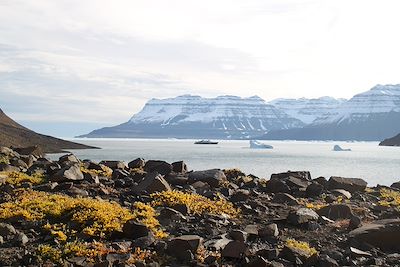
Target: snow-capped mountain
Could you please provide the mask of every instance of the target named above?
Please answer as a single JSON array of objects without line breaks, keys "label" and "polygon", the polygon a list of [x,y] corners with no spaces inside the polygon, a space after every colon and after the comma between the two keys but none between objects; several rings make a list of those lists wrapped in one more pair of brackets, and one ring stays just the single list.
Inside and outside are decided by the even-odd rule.
[{"label": "snow-capped mountain", "polygon": [[285,139],[308,140],[364,140],[369,141],[382,140],[385,138],[390,137],[400,132],[400,84],[398,85],[378,85],[367,91],[356,95],[349,100],[341,104],[337,109],[337,114],[331,114],[318,118],[311,124],[299,129],[291,129],[284,131],[277,131],[266,134],[265,139]]},{"label": "snow-capped mountain", "polygon": [[350,123],[353,121],[362,121],[367,120],[372,116],[394,112],[400,112],[400,84],[396,85],[377,85],[368,91],[355,95],[348,101],[339,106],[336,114],[326,114],[326,116],[318,118],[313,124],[313,125],[336,123],[338,124],[343,123]]},{"label": "snow-capped mountain", "polygon": [[175,98],[163,99],[153,99],[147,102],[142,110],[136,114],[127,122],[118,126],[99,129],[92,132],[84,137],[128,137],[167,138],[171,137],[176,138],[208,138],[231,139],[244,139],[261,135],[271,130],[286,129],[304,126],[303,122],[290,116],[271,105],[267,104],[264,100],[257,96],[246,98],[242,98],[234,96],[221,96],[214,98],[203,98],[199,96],[183,95]]},{"label": "snow-capped mountain", "polygon": [[278,98],[267,103],[273,105],[277,108],[291,116],[295,118],[300,120],[306,124],[311,124],[314,120],[338,114],[338,107],[346,101],[345,99],[337,99],[327,96],[314,99],[302,98],[296,99]]}]

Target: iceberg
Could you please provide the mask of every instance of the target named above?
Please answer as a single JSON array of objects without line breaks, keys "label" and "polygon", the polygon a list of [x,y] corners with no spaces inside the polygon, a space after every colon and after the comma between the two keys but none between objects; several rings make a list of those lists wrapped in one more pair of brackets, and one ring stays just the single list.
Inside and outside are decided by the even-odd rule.
[{"label": "iceberg", "polygon": [[351,151],[351,149],[346,149],[342,148],[338,145],[334,145],[333,150],[334,151]]},{"label": "iceberg", "polygon": [[250,148],[263,149],[273,149],[273,146],[262,143],[256,140],[250,140]]}]

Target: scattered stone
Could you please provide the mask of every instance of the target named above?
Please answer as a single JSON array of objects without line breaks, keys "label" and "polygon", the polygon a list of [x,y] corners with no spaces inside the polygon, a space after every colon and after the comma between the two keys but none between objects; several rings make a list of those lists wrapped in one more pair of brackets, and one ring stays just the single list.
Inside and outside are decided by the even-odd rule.
[{"label": "scattered stone", "polygon": [[193,257],[187,257],[189,256],[191,252],[192,254],[197,252],[198,248],[202,245],[203,239],[200,237],[196,235],[184,235],[179,237],[173,238],[167,243],[167,253],[172,256],[176,257],[178,259],[183,261],[191,259]]},{"label": "scattered stone", "polygon": [[135,192],[139,193],[144,192],[146,192],[150,194],[152,193],[166,191],[171,191],[171,188],[167,181],[163,178],[163,176],[155,172],[147,175],[142,182],[138,183],[140,184],[134,188]]},{"label": "scattered stone", "polygon": [[233,230],[229,232],[229,237],[234,240],[239,241],[246,242],[247,238],[247,232],[239,230]]},{"label": "scattered stone", "polygon": [[247,248],[246,244],[242,241],[238,241],[232,240],[234,241],[230,241],[224,248],[221,253],[221,256],[227,258],[242,258],[247,250]]},{"label": "scattered stone", "polygon": [[294,225],[298,225],[306,223],[313,221],[317,221],[319,217],[319,215],[314,211],[310,209],[306,208],[301,208],[297,210],[290,212],[287,218],[287,221],[292,224]]},{"label": "scattered stone", "polygon": [[140,169],[144,168],[146,162],[145,161],[143,158],[138,158],[128,163],[128,167],[131,169]]},{"label": "scattered stone", "polygon": [[147,161],[144,167],[144,170],[149,173],[154,172],[156,172],[162,175],[167,175],[171,173],[173,168],[172,165],[164,161],[156,160],[151,160]]},{"label": "scattered stone", "polygon": [[350,239],[354,242],[365,246],[366,244],[371,246],[380,248],[384,251],[400,252],[400,219],[386,219],[382,220],[378,220],[364,225],[350,232],[349,235]]},{"label": "scattered stone", "polygon": [[114,170],[117,169],[127,169],[127,166],[125,162],[121,161],[117,161],[105,160],[106,161],[102,161],[98,164],[103,165],[104,165]]},{"label": "scattered stone", "polygon": [[188,170],[187,166],[183,161],[180,161],[172,163],[173,172],[178,173],[186,173]]},{"label": "scattered stone", "polygon": [[327,206],[320,208],[322,209],[317,210],[317,212],[320,216],[324,216],[329,218],[330,219],[334,220],[343,219],[350,219],[353,215],[352,211],[349,205],[345,204],[332,204]]},{"label": "scattered stone", "polygon": [[79,165],[75,164],[76,165],[68,166],[67,166],[63,168],[53,175],[50,179],[53,182],[61,182],[76,181],[83,180],[84,178],[83,174],[80,169]]},{"label": "scattered stone", "polygon": [[287,193],[276,193],[273,198],[272,201],[272,202],[277,203],[292,205],[299,205],[299,203],[297,199],[291,195]]},{"label": "scattered stone", "polygon": [[318,183],[314,182],[309,185],[306,190],[306,195],[309,197],[314,197],[319,196],[322,192],[324,188],[324,186]]},{"label": "scattered stone", "polygon": [[198,171],[197,171],[189,173],[189,183],[193,183],[199,181],[205,182],[209,184],[212,187],[217,187],[222,183],[227,181],[227,179],[223,171],[219,169],[210,169],[212,170]]},{"label": "scattered stone", "polygon": [[335,190],[331,190],[331,193],[335,195],[336,196],[341,196],[347,198],[345,199],[350,199],[352,197],[351,193],[343,189],[333,189]]},{"label": "scattered stone", "polygon": [[364,192],[367,186],[367,182],[360,178],[350,178],[336,177],[332,176],[328,181],[328,185],[329,189],[343,189],[349,191],[350,193],[359,192]]},{"label": "scattered stone", "polygon": [[280,234],[279,233],[278,225],[274,223],[272,223],[261,227],[260,228],[258,231],[258,235],[263,238],[270,237],[276,237]]},{"label": "scattered stone", "polygon": [[149,235],[150,231],[143,223],[140,223],[132,219],[125,223],[122,230],[125,237],[132,239],[135,239]]}]

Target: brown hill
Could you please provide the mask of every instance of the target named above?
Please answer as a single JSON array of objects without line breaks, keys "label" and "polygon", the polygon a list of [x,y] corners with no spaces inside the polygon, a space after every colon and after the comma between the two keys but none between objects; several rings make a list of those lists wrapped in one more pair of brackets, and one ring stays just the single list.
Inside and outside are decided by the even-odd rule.
[{"label": "brown hill", "polygon": [[96,148],[90,146],[68,141],[53,137],[40,134],[26,128],[16,122],[9,117],[0,109],[0,146],[13,147],[18,147],[39,146],[44,152],[51,153],[61,152],[65,149],[81,149]]},{"label": "brown hill", "polygon": [[379,145],[382,146],[400,146],[400,134],[399,134],[395,136],[394,137],[383,140]]}]

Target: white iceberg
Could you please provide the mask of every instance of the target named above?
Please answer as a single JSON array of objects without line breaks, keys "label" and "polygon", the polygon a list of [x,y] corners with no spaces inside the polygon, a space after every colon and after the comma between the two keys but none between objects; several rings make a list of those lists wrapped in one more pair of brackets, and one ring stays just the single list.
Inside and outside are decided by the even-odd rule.
[{"label": "white iceberg", "polygon": [[250,148],[263,149],[273,149],[273,146],[262,143],[256,140],[250,140]]},{"label": "white iceberg", "polygon": [[333,150],[334,151],[351,151],[351,149],[346,149],[342,148],[338,145],[334,145]]}]

